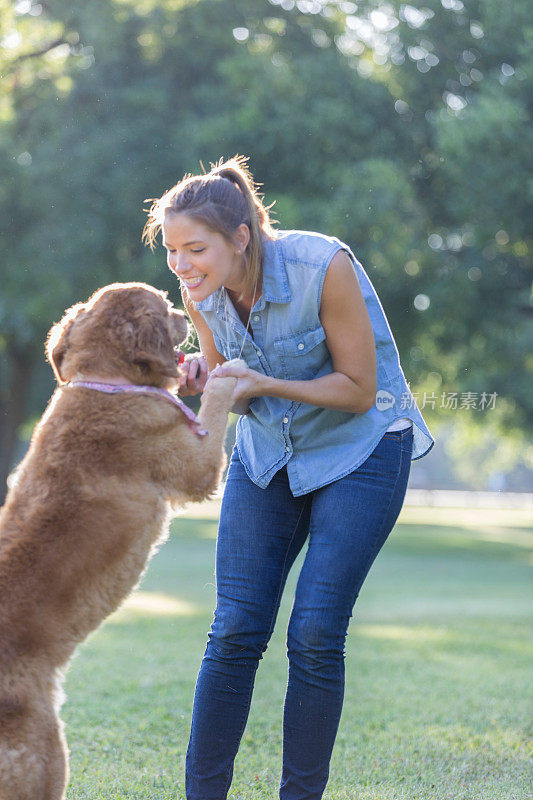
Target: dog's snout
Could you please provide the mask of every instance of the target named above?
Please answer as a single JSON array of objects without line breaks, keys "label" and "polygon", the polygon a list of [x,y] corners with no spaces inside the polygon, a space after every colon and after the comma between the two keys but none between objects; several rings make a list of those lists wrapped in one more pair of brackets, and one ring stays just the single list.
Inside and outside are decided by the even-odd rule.
[{"label": "dog's snout", "polygon": [[170,319],[176,335],[177,342],[180,343],[187,338],[189,330],[190,321],[187,315],[179,309],[171,309]]},{"label": "dog's snout", "polygon": [[184,312],[178,309],[172,309],[172,316],[176,322],[181,323],[185,322],[186,323],[190,322],[189,316]]}]

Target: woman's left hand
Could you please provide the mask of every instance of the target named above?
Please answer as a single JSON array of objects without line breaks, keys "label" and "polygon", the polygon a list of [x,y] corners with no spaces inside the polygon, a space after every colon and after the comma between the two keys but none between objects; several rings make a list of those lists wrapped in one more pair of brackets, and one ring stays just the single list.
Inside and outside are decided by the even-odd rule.
[{"label": "woman's left hand", "polygon": [[249,368],[243,360],[237,359],[233,359],[217,366],[209,374],[208,380],[216,380],[217,377],[226,377],[230,376],[238,379],[234,390],[233,399],[233,405],[237,404],[241,405],[246,401],[261,394],[261,381],[265,378],[262,374]]}]

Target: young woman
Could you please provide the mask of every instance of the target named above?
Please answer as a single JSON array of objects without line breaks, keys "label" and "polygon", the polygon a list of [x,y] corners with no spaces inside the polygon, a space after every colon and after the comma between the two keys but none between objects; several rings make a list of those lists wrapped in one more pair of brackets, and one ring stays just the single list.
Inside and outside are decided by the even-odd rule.
[{"label": "young woman", "polygon": [[287,636],[289,671],[283,719],[283,763],[280,787],[281,800],[320,800],[325,789],[343,701],[345,638],[353,607],[367,573],[393,527],[403,504],[411,461],[425,455],[435,443],[408,389],[392,334],[371,281],[348,246],[336,238],[313,232],[273,230],[244,157],[235,157],[203,175],[187,176],[152,205],[143,236],[152,246],[161,228],[169,267],[180,280],[184,304],[197,331],[201,351],[184,363],[182,395],[200,393],[207,382],[221,375],[237,376],[234,410],[240,414],[221,510],[216,551],[217,608],[197,681],[186,767],[187,800],[225,800],[231,783],[235,758],[247,720],[256,670],[272,633],[288,571],[307,540],[307,550],[298,581]]}]

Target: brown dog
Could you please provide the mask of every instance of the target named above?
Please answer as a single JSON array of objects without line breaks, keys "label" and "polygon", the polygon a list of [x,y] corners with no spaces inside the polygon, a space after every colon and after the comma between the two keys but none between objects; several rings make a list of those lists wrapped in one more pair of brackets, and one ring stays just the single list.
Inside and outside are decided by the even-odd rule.
[{"label": "brown dog", "polygon": [[[207,435],[176,406],[164,390],[176,387],[178,376],[174,346],[186,339],[187,325],[185,315],[171,306],[164,294],[144,284],[113,284],[98,291],[86,304],[76,304],[50,332],[46,350],[59,384],[39,425],[0,514],[0,800],[61,800],[68,778],[68,753],[59,714],[62,675],[76,646],[122,602],[138,582],[150,556],[167,535],[170,507],[185,501],[205,499],[216,489],[224,463],[223,443],[235,378],[220,378],[207,383],[198,418]],[[120,392],[114,395],[66,381],[88,380],[156,387],[155,394]]]}]

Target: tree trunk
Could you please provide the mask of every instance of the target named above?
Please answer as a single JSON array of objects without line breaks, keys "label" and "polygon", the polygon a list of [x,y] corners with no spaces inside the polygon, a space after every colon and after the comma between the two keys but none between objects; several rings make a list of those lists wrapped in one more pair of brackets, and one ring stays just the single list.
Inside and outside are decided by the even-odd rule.
[{"label": "tree trunk", "polygon": [[4,502],[7,491],[7,479],[14,464],[15,453],[18,440],[17,431],[25,418],[26,397],[30,381],[31,369],[31,362],[25,353],[8,343],[6,353],[8,364],[8,373],[7,386],[1,388],[0,399],[0,506]]}]

